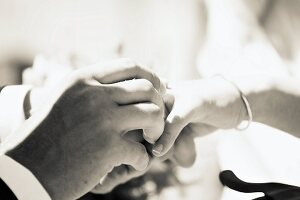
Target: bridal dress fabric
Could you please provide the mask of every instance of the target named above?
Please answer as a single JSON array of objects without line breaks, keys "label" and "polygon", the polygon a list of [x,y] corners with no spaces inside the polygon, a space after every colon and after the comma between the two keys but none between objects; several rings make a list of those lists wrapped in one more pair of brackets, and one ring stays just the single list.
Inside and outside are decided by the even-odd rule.
[{"label": "bridal dress fabric", "polygon": [[[221,73],[227,76],[238,76],[252,74],[270,74],[281,77],[300,77],[300,50],[299,42],[300,26],[300,14],[295,10],[300,8],[300,1],[291,1],[287,3],[276,1],[269,10],[264,21],[261,25],[262,30],[258,31],[259,35],[253,35],[251,42],[238,46],[234,46],[235,42],[235,38],[227,39],[227,43],[213,40],[208,37],[206,46],[199,56],[198,63],[198,67],[199,73],[205,77],[209,77],[216,73]],[[242,180],[253,183],[258,183],[275,182],[290,185],[300,186],[300,149],[300,139],[291,136],[287,133],[257,123],[253,123],[249,129],[243,132],[235,131],[224,131],[219,138],[217,147],[218,163],[220,167],[220,171],[231,170]],[[222,193],[221,200],[245,200],[258,198],[262,196],[262,193],[242,193],[225,187]],[[229,47],[233,51],[225,51]],[[226,24],[225,18],[222,23]]]}]

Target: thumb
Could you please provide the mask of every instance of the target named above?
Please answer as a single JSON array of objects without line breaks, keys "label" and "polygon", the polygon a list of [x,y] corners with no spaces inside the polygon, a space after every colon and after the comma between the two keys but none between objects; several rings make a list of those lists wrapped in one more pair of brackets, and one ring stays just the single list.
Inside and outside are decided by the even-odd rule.
[{"label": "thumb", "polygon": [[165,126],[163,134],[161,136],[154,146],[152,150],[152,152],[155,156],[160,157],[164,155],[171,149],[180,133],[187,124],[189,124],[190,120],[191,112],[190,106],[184,105],[186,104],[180,103],[180,99],[175,99],[175,101],[172,109],[165,122]]},{"label": "thumb", "polygon": [[122,154],[124,156],[122,156],[120,164],[124,164],[132,166],[135,169],[139,171],[145,170],[149,163],[149,161],[150,159],[146,149],[141,143],[130,141],[126,141],[125,139],[123,148],[118,148],[123,151]]}]

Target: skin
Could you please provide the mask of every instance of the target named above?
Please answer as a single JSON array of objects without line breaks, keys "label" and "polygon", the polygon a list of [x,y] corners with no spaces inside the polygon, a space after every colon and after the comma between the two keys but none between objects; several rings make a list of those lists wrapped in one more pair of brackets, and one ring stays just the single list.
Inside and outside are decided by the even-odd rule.
[{"label": "skin", "polygon": [[[179,135],[189,132],[194,137],[205,135],[210,133],[218,129],[228,129],[235,128],[244,120],[248,120],[248,116],[246,108],[240,96],[238,89],[230,82],[221,77],[214,78],[181,82],[169,85],[168,97],[166,101],[167,107],[171,107],[171,111],[166,120],[164,132],[154,146],[152,151],[155,156],[159,157],[165,155],[171,148]],[[251,109],[253,113],[253,121],[262,123],[285,131],[297,137],[300,137],[300,126],[299,122],[300,116],[300,81],[292,78],[288,79],[270,77],[263,75],[233,78],[235,83],[243,92],[249,101]]]},{"label": "skin", "polygon": [[[214,125],[214,119],[207,119],[207,123],[203,121],[200,123],[196,121],[204,117],[200,115],[205,112],[202,111],[197,114],[192,112],[198,105],[191,105],[191,99],[200,99],[206,96],[216,97],[224,95],[222,98],[228,95],[229,99],[219,103],[228,104],[228,112],[223,115],[219,115],[218,125],[223,128],[229,128],[236,125],[240,119],[231,118],[230,122],[223,122],[222,116],[235,115],[229,113],[238,111],[241,116],[246,114],[244,109],[240,109],[243,104],[238,100],[234,103],[229,101],[235,101],[239,95],[236,91],[232,91],[232,85],[227,85],[228,94],[224,94],[224,89],[222,85],[218,90],[216,85],[209,95],[206,86],[198,85],[193,82],[177,83],[172,85],[172,89],[168,91],[169,93],[165,99],[166,106],[168,110],[172,110],[176,98],[175,108],[166,121],[166,126],[165,133],[160,140],[166,140],[167,150],[162,154],[161,159],[168,158],[175,162],[181,166],[188,167],[192,165],[195,159],[195,146],[193,140],[194,137],[202,136],[210,133],[217,129]],[[267,40],[264,39],[264,34],[261,30],[260,22],[264,16],[266,6],[268,1],[262,1],[256,2],[250,1],[228,0],[224,1],[214,0],[206,1],[209,16],[208,39],[210,45],[226,44],[226,47],[230,46],[241,45],[236,43],[242,41],[243,46],[253,41],[254,36],[259,35],[254,41],[264,42],[264,46],[266,49],[270,48]],[[101,193],[106,190],[109,191],[114,187],[110,186],[125,182],[132,176],[144,174],[131,170],[120,169],[115,172],[113,171],[103,184],[99,184],[92,192]],[[218,59],[209,59],[209,66],[213,66],[215,61],[217,65],[223,62]],[[230,17],[232,23],[226,23],[226,28],[220,25],[220,20],[228,22]],[[193,114],[195,118],[195,122],[187,122]],[[220,4],[224,4],[224,9],[220,11]],[[212,48],[212,54],[215,58],[215,48]],[[222,34],[215,35],[214,33],[219,33],[221,29]],[[201,94],[193,92],[201,90]],[[211,102],[206,103],[202,100],[203,104],[210,104]],[[116,176],[121,174],[119,170],[123,172],[121,176]],[[186,90],[190,87],[192,91]],[[184,119],[179,119],[182,115]],[[160,151],[156,150],[153,154]],[[190,116],[183,116],[186,114]],[[175,134],[168,134],[170,132]]]},{"label": "skin", "polygon": [[[167,154],[163,156],[158,158],[154,157],[150,157],[150,161],[148,166],[145,170],[139,171],[127,165],[123,165],[116,167],[109,173],[105,177],[91,192],[98,194],[101,194],[111,192],[115,187],[128,181],[132,179],[143,175],[148,172],[155,162],[162,162],[169,159],[175,164],[182,167],[190,167],[194,163],[196,156],[196,152],[194,138],[190,136],[188,132],[179,136],[171,150]],[[133,138],[135,141],[140,139],[131,137],[131,141]],[[151,152],[152,145],[149,144],[149,148]],[[138,134],[136,133],[130,133],[133,134]]]},{"label": "skin", "polygon": [[147,151],[141,143],[129,140],[124,137],[125,133],[131,130],[143,129],[145,138],[150,142],[157,140],[163,131],[164,123],[164,105],[160,93],[163,93],[163,88],[157,76],[151,72],[139,66],[133,61],[126,59],[122,59],[103,64],[107,70],[99,70],[99,65],[86,68],[82,70],[76,71],[67,78],[57,88],[44,104],[43,108],[37,111],[29,118],[15,135],[8,139],[2,150],[9,156],[30,170],[42,184],[52,199],[76,199],[88,192],[98,184],[100,179],[108,173],[115,167],[122,165],[127,165],[139,171],[143,170],[148,166],[149,158]]}]

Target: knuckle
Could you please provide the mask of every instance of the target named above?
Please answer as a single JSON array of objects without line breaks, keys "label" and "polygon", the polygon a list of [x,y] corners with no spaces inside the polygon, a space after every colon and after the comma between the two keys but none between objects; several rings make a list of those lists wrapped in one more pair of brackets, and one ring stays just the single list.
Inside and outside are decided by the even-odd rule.
[{"label": "knuckle", "polygon": [[165,117],[165,108],[163,103],[162,102],[163,106],[161,107],[160,108],[160,116],[164,121]]},{"label": "knuckle", "polygon": [[135,148],[135,152],[137,156],[138,157],[142,155],[144,152],[145,154],[145,148],[142,144],[138,143],[135,143],[133,144]]},{"label": "knuckle", "polygon": [[175,115],[169,119],[168,118],[166,123],[171,124],[169,125],[174,124],[181,124],[182,120],[183,122],[183,117],[177,114]]},{"label": "knuckle", "polygon": [[152,116],[159,119],[160,121],[161,119],[162,117],[163,119],[162,115],[163,117],[163,112],[161,108],[159,106],[155,105],[153,105],[153,108],[151,112]]},{"label": "knuckle", "polygon": [[93,88],[89,86],[86,86],[82,87],[78,94],[79,98],[82,102],[86,104],[85,106],[93,106],[95,102],[95,99],[96,95],[93,91]]},{"label": "knuckle", "polygon": [[136,152],[137,150],[136,155],[134,159],[134,163],[140,163],[146,159],[147,159],[148,155],[147,156],[147,152],[144,146],[142,145],[137,145],[136,150]]},{"label": "knuckle", "polygon": [[104,86],[103,89],[108,96],[117,98],[123,94],[125,93],[125,89],[121,87],[109,85],[110,86]]},{"label": "knuckle", "polygon": [[99,90],[105,91],[104,92],[105,94],[111,96],[112,94],[113,96],[115,92],[115,88],[109,85],[102,85],[104,86],[99,86]]},{"label": "knuckle", "polygon": [[143,85],[143,89],[145,92],[153,94],[155,91],[155,90],[152,83],[149,81],[145,79],[142,79],[141,81]]},{"label": "knuckle", "polygon": [[156,85],[157,89],[159,89],[161,82],[160,84],[160,80],[157,75],[153,72],[151,72],[151,81]]},{"label": "knuckle", "polygon": [[134,72],[136,73],[134,74],[139,74],[140,70],[141,72],[141,67],[135,62],[130,66],[132,67]]}]

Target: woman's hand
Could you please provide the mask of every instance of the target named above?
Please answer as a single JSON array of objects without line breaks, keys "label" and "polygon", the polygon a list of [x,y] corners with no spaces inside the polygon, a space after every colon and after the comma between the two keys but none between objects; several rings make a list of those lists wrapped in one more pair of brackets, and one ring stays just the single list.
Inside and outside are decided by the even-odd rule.
[{"label": "woman's hand", "polygon": [[156,143],[152,151],[155,156],[164,156],[171,148],[180,134],[186,134],[188,133],[194,137],[197,136],[202,136],[212,132],[218,128],[225,129],[235,128],[247,115],[247,112],[238,90],[233,84],[220,77],[214,77],[214,78],[198,80],[178,82],[173,84],[169,84],[168,94],[165,99],[165,102],[170,113],[166,119],[164,133]]}]

